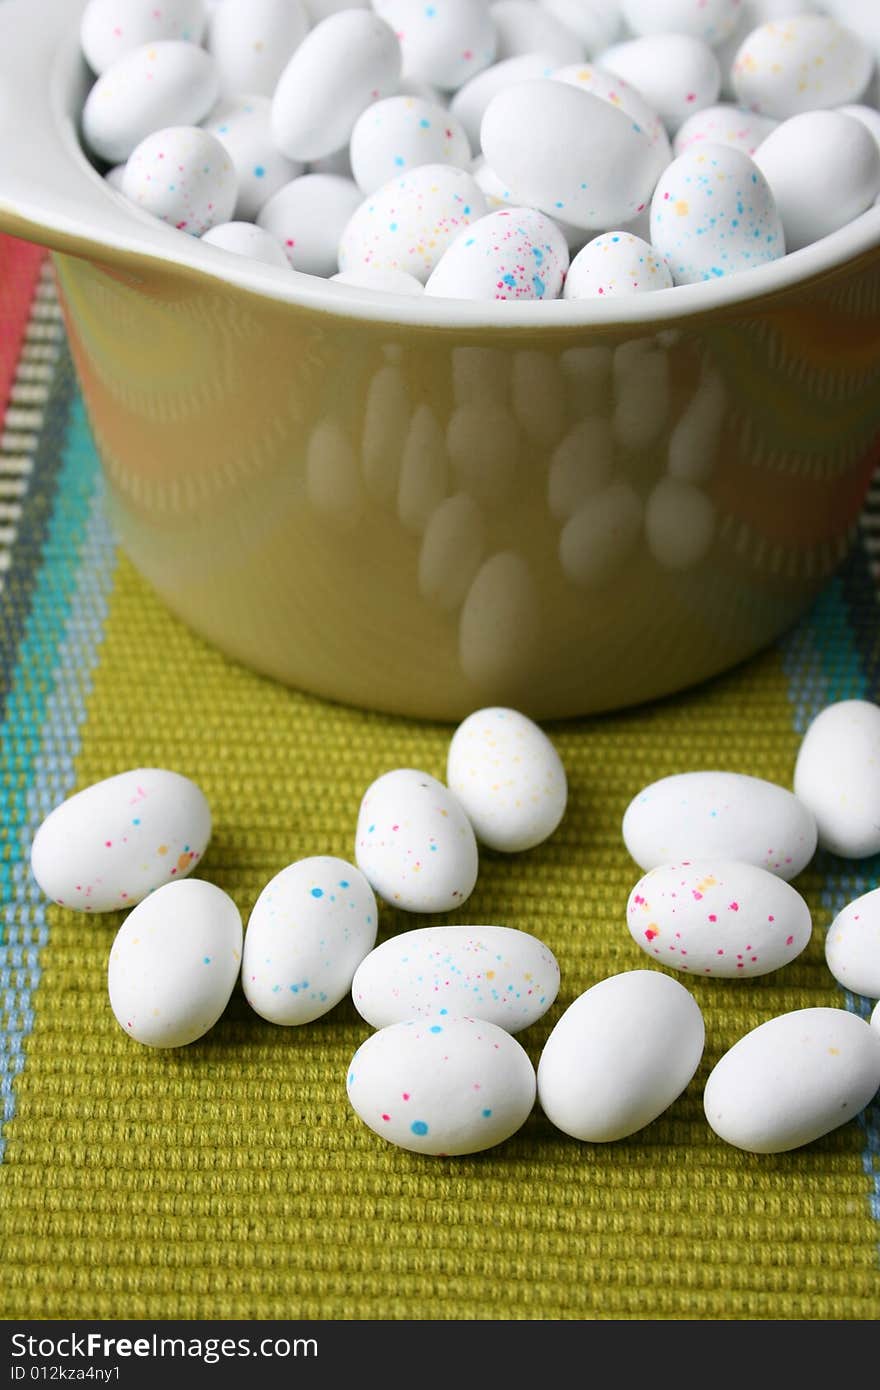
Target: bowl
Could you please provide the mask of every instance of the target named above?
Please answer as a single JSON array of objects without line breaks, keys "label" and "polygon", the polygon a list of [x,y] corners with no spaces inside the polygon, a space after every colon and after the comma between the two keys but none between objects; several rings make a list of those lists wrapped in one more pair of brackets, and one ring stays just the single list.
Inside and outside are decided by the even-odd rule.
[{"label": "bowl", "polygon": [[564,719],[634,705],[687,688],[755,654],[785,631],[817,596],[850,549],[877,456],[880,402],[880,208],[873,208],[835,234],[768,266],[722,280],[607,301],[496,304],[384,295],[252,262],[201,243],[141,213],[108,185],[80,148],[78,118],[90,78],[77,46],[80,3],[6,0],[0,12],[0,228],[52,249],[71,349],[121,546],[163,600],[185,623],[236,661],[293,687],[364,708],[447,722],[490,703],[515,706],[538,719]]}]

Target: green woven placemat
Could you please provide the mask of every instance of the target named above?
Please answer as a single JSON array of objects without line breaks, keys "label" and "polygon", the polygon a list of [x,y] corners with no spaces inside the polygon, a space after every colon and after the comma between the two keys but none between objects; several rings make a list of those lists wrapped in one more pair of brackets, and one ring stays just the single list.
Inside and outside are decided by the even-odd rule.
[{"label": "green woven placemat", "polygon": [[[5,1127],[0,1186],[3,1318],[200,1319],[875,1319],[880,1312],[880,1106],[798,1152],[759,1158],[723,1145],[704,1120],[701,1088],[714,1062],[745,1031],[777,1012],[818,1004],[868,1010],[838,987],[824,965],[823,931],[841,903],[878,882],[876,861],[847,865],[821,854],[797,881],[816,923],[810,947],[784,971],[749,982],[689,979],[707,1022],[706,1054],[690,1087],[661,1118],[627,1141],[583,1145],[555,1131],[538,1109],[505,1145],[468,1159],[428,1159],[388,1146],[359,1121],[345,1099],[346,1064],[369,1030],[348,1000],[310,1026],[285,1030],[261,1021],[237,989],[223,1018],[201,1042],[167,1054],[133,1044],[112,1017],[105,984],[108,952],[122,915],[89,919],[47,904],[29,877],[27,850],[41,817],[71,791],[132,765],[169,766],[197,780],[212,804],[215,832],[199,872],[232,894],[246,919],[263,885],[289,861],[320,852],[352,858],[358,802],[372,778],[395,766],[416,766],[443,778],[450,728],[359,712],[284,689],[228,662],[170,615],[116,549],[105,518],[101,482],[45,265],[8,241],[2,282],[20,291],[12,308],[0,297],[5,339],[19,335],[0,480],[22,479],[3,589],[3,1018]],[[515,858],[483,853],[478,887],[464,908],[439,920],[500,922],[541,936],[561,962],[562,991],[547,1017],[518,1037],[535,1062],[555,1020],[578,994],[606,975],[647,965],[624,924],[625,899],[639,874],[621,842],[620,817],[638,787],[664,774],[699,767],[729,768],[789,785],[799,739],[809,717],[832,698],[876,695],[877,629],[874,580],[862,545],[810,614],[775,648],[703,687],[645,709],[547,726],[567,768],[571,794],[564,822],[549,842]],[[413,919],[382,906],[379,939],[412,926]]]}]

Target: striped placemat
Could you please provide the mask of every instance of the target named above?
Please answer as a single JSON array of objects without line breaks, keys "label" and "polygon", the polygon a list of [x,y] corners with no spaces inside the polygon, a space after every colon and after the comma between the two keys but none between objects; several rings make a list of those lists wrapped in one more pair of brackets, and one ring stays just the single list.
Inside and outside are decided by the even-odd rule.
[{"label": "striped placemat", "polygon": [[[107,520],[100,474],[68,353],[50,267],[41,250],[0,238],[0,737],[2,741],[2,1163],[0,1167],[1,1315],[37,1319],[611,1320],[874,1319],[880,1314],[880,1106],[794,1154],[756,1157],[721,1144],[702,1116],[702,1085],[713,1063],[743,1032],[779,1011],[831,1004],[868,1016],[869,1003],[839,990],[824,964],[823,932],[839,906],[877,884],[880,862],[845,863],[820,854],[798,881],[817,924],[810,947],[784,971],[752,982],[689,980],[707,1019],[707,1049],[694,1082],[665,1115],[628,1141],[584,1146],[554,1131],[537,1108],[518,1135],[499,1148],[465,1159],[425,1159],[384,1144],[356,1119],[345,1098],[346,1063],[368,1031],[348,1000],[308,1028],[279,1030],[257,1018],[237,990],[220,1024],[201,1042],[167,1055],[134,1045],[116,1024],[106,999],[106,964],[119,915],[89,920],[46,903],[28,873],[29,842],[45,813],[74,790],[132,765],[170,766],[197,780],[212,803],[216,830],[201,872],[232,894],[246,918],[261,888],[285,863],[316,852],[352,857],[357,804],[369,781],[392,766],[417,766],[442,777],[449,727],[363,713],[278,687],[230,663],[171,617],[115,546]],[[855,552],[802,622],[771,650],[700,688],[648,707],[549,727],[570,775],[570,806],[558,833],[542,847],[512,860],[485,854],[477,889],[465,908],[444,920],[500,921],[543,937],[561,962],[563,987],[552,1012],[520,1038],[534,1060],[562,1008],[599,978],[646,964],[625,928],[623,909],[636,875],[620,838],[621,813],[640,785],[671,772],[714,765],[790,784],[800,734],[824,703],[849,696],[877,698],[880,493],[873,489]],[[413,923],[383,907],[380,938]]]}]

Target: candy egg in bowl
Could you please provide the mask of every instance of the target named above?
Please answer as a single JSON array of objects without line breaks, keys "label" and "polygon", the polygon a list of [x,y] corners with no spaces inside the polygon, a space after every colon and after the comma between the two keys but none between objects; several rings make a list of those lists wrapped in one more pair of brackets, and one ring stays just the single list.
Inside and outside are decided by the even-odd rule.
[{"label": "candy egg in bowl", "polygon": [[690,686],[756,653],[795,621],[843,562],[876,464],[880,424],[880,208],[874,206],[807,246],[747,272],[625,296],[494,301],[371,289],[243,256],[181,232],[121,194],[87,152],[80,134],[84,100],[95,81],[80,48],[80,3],[5,1],[0,15],[0,228],[52,248],[70,342],[119,540],[136,567],[180,618],[228,655],[263,674],[324,697],[413,717],[452,720],[488,703],[517,707],[540,719],[571,717],[643,702]]}]

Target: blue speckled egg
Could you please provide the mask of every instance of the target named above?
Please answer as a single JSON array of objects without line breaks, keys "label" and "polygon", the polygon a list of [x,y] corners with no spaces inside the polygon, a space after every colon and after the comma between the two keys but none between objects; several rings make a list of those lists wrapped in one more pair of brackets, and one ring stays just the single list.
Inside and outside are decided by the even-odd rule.
[{"label": "blue speckled egg", "polygon": [[241,976],[243,992],[254,1010],[268,1021],[287,1026],[308,1023],[331,1010],[348,991],[356,968],[375,944],[378,921],[377,903],[368,882],[356,866],[333,856],[311,856],[288,865],[265,886],[253,908],[245,935]]},{"label": "blue speckled egg", "polygon": [[525,1122],[534,1107],[537,1086],[535,1070],[525,1050],[510,1034],[494,1024],[470,1017],[437,1017],[395,1023],[372,1034],[354,1054],[347,1073],[347,1096],[358,1117],[381,1137],[398,1146],[425,1155],[452,1156],[481,1152],[510,1138]]},{"label": "blue speckled egg", "polygon": [[741,273],[780,258],[786,253],[782,223],[768,182],[754,161],[741,150],[715,143],[708,143],[680,154],[663,172],[653,194],[650,217],[651,245],[667,262],[677,286]]}]

